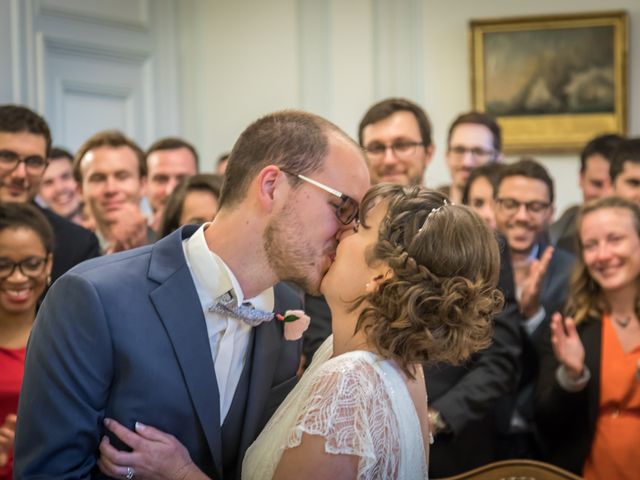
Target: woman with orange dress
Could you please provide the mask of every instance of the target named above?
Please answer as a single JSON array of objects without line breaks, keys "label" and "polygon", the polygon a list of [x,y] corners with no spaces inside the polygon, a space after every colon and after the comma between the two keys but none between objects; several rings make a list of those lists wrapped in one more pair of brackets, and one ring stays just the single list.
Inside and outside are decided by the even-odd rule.
[{"label": "woman with orange dress", "polygon": [[578,220],[580,258],[573,279],[567,318],[557,314],[552,318],[550,345],[541,359],[538,387],[538,425],[548,448],[548,461],[581,475],[587,480],[637,479],[640,471],[640,456],[637,449],[640,444],[640,223],[640,205],[618,197],[608,197],[588,204],[583,208]]},{"label": "woman with orange dress", "polygon": [[12,479],[12,454],[19,394],[24,370],[26,345],[36,314],[37,303],[44,290],[50,276],[52,265],[53,232],[47,220],[35,207],[28,204],[0,204],[0,480]]}]

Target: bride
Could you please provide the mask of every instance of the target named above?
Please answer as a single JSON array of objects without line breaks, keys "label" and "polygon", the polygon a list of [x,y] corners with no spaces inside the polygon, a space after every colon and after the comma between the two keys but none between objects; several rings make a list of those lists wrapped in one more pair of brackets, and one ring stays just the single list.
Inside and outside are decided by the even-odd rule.
[{"label": "bride", "polygon": [[[448,204],[444,195],[424,188],[383,184],[373,187],[362,200],[360,222],[353,233],[340,240],[335,261],[322,281],[321,289],[331,309],[333,333],[316,353],[313,362],[245,455],[241,477],[248,479],[427,479],[429,437],[426,390],[421,362],[460,362],[489,343],[491,319],[503,304],[501,295],[495,287],[500,266],[497,241],[481,219],[467,207]],[[106,441],[101,442],[100,469],[107,475],[122,476],[122,465],[131,465],[137,479],[166,478],[196,480],[207,478],[191,461],[185,448],[172,436],[139,423],[134,433],[110,419],[107,426],[126,442],[136,435],[134,452],[119,452]]]}]

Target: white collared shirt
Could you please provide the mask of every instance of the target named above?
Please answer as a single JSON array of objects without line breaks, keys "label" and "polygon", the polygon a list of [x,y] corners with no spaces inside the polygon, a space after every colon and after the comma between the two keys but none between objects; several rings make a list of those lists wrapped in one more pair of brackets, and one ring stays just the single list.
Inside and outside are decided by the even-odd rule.
[{"label": "white collared shirt", "polygon": [[[231,290],[239,305],[245,301],[242,290],[235,276],[223,260],[209,249],[203,231],[208,227],[208,223],[200,227],[190,238],[183,240],[183,246],[186,262],[192,276],[205,318],[211,353],[214,363],[220,402],[220,424],[222,425],[231,405],[244,365],[252,327],[242,321],[208,311],[217,298]],[[272,311],[274,306],[274,297],[273,288],[269,288],[256,296],[246,301],[261,310]]]}]

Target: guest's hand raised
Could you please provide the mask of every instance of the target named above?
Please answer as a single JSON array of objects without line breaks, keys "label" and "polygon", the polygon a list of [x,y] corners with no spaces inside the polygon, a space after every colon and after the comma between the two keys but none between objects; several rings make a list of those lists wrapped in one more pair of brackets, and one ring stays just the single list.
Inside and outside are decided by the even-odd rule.
[{"label": "guest's hand raised", "polygon": [[117,221],[110,226],[113,243],[108,253],[113,253],[138,247],[148,243],[147,236],[147,221],[137,205],[131,204],[124,204],[118,214]]},{"label": "guest's hand raised", "polygon": [[105,426],[133,450],[132,452],[120,451],[113,447],[106,436],[102,439],[99,448],[101,455],[97,463],[101,471],[106,475],[118,478],[135,478],[141,480],[203,480],[209,478],[201,471],[193,463],[187,450],[174,436],[163,432],[155,428],[136,422],[135,431],[130,430],[113,419],[105,419]]},{"label": "guest's hand raised", "polygon": [[543,280],[548,268],[553,255],[554,249],[552,246],[548,246],[543,253],[539,260],[534,260],[531,264],[527,278],[524,282],[519,302],[520,310],[525,318],[530,318],[540,309],[540,297]]},{"label": "guest's hand raised", "polygon": [[572,378],[577,379],[582,375],[584,368],[585,350],[577,332],[574,320],[570,317],[563,318],[560,313],[556,313],[552,316],[551,325],[551,342],[556,358],[567,370],[567,372]]},{"label": "guest's hand raised", "polygon": [[2,425],[0,425],[0,467],[6,466],[9,460],[9,453],[13,447],[14,444],[15,432],[17,418],[15,414],[8,414],[5,419]]}]

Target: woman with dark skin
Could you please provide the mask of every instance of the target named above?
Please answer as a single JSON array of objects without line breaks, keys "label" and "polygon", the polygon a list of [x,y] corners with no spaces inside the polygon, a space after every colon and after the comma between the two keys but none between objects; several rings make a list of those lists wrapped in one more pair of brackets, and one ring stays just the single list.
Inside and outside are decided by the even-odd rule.
[{"label": "woman with dark skin", "polygon": [[36,208],[28,204],[9,203],[0,205],[0,479],[12,479],[12,453],[19,393],[22,380],[27,342],[36,314],[37,303],[49,281],[52,265],[53,233],[47,220]]}]

